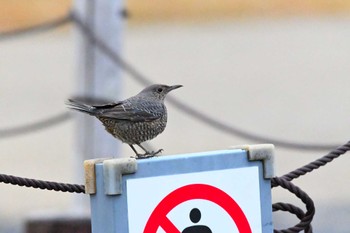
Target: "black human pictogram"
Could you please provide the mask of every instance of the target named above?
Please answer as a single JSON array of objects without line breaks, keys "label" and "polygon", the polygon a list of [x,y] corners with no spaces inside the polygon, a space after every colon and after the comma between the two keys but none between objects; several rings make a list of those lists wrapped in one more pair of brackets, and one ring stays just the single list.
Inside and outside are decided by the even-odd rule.
[{"label": "black human pictogram", "polygon": [[[212,233],[212,232],[209,227],[208,227],[204,225],[194,225],[189,227],[188,227],[183,230],[182,233]],[[198,223],[200,221],[201,217],[201,213],[199,209],[195,208],[193,208],[190,212],[189,216],[191,221],[194,223]]]}]

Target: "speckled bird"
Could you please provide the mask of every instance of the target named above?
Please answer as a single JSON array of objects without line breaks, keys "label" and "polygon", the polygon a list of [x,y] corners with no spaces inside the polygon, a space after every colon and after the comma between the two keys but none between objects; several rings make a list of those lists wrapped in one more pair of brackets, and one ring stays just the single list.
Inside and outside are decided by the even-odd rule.
[{"label": "speckled bird", "polygon": [[[164,131],[167,123],[167,110],[164,101],[167,94],[171,91],[183,86],[181,85],[177,85],[169,86],[161,84],[155,84],[145,88],[140,93],[123,101],[116,102],[99,105],[90,105],[70,99],[68,100],[67,104],[69,108],[94,116],[100,120],[105,127],[106,130],[116,138],[129,145],[135,153],[137,158],[145,158],[152,157],[160,153],[162,149],[155,151],[149,151],[144,148],[141,143],[152,139]],[[139,154],[133,145],[137,145],[146,153]]]}]

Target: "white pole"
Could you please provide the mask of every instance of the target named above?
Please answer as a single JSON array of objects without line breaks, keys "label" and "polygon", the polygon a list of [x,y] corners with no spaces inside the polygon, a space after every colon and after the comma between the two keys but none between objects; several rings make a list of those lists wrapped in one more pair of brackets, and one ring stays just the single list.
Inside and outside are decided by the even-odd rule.
[{"label": "white pole", "polygon": [[[120,69],[105,55],[91,44],[87,38],[78,30],[76,30],[78,46],[77,52],[78,66],[76,89],[74,95],[83,96],[95,97],[113,100],[117,100],[121,98],[121,86]],[[89,26],[96,36],[104,41],[112,49],[118,53],[121,49],[121,35],[123,24],[123,17],[121,13],[123,8],[122,0],[75,0],[75,15],[80,18],[82,22]],[[118,141],[105,131],[103,126],[98,120],[84,114],[76,114],[76,127],[75,158],[76,164],[75,168],[77,178],[77,182],[83,183],[83,161],[91,158],[108,157],[119,157],[120,145]],[[77,206],[83,205],[78,201]],[[85,210],[88,206],[83,204]]]}]

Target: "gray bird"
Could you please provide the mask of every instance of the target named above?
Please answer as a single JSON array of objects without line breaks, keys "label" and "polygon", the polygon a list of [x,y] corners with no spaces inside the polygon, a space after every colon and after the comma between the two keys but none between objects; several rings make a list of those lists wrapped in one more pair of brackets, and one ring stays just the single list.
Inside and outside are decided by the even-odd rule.
[{"label": "gray bird", "polygon": [[[102,122],[108,132],[123,142],[128,144],[135,153],[137,158],[146,158],[155,156],[163,150],[153,151],[149,151],[144,148],[141,143],[152,139],[164,131],[167,123],[167,110],[164,101],[166,95],[173,90],[182,87],[182,85],[176,85],[170,86],[159,84],[154,84],[143,89],[140,93],[125,100],[113,103],[109,103],[101,105],[90,105],[70,99],[68,100],[67,104],[69,108],[94,116]],[[137,145],[146,152],[143,154],[138,153],[133,145]]]}]

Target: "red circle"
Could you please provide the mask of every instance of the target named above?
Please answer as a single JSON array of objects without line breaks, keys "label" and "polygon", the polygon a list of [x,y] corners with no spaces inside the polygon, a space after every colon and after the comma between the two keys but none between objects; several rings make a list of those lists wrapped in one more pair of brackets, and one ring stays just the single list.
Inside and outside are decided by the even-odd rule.
[{"label": "red circle", "polygon": [[239,233],[250,233],[252,232],[248,221],[244,213],[240,207],[228,194],[221,190],[213,186],[205,184],[191,184],[179,188],[168,194],[156,207],[150,216],[145,226],[144,233],[156,233],[159,227],[162,227],[165,232],[170,233],[181,233],[166,216],[172,209],[183,202],[190,200],[197,199],[201,199],[210,201],[217,204],[227,212],[235,223],[238,229]]}]

